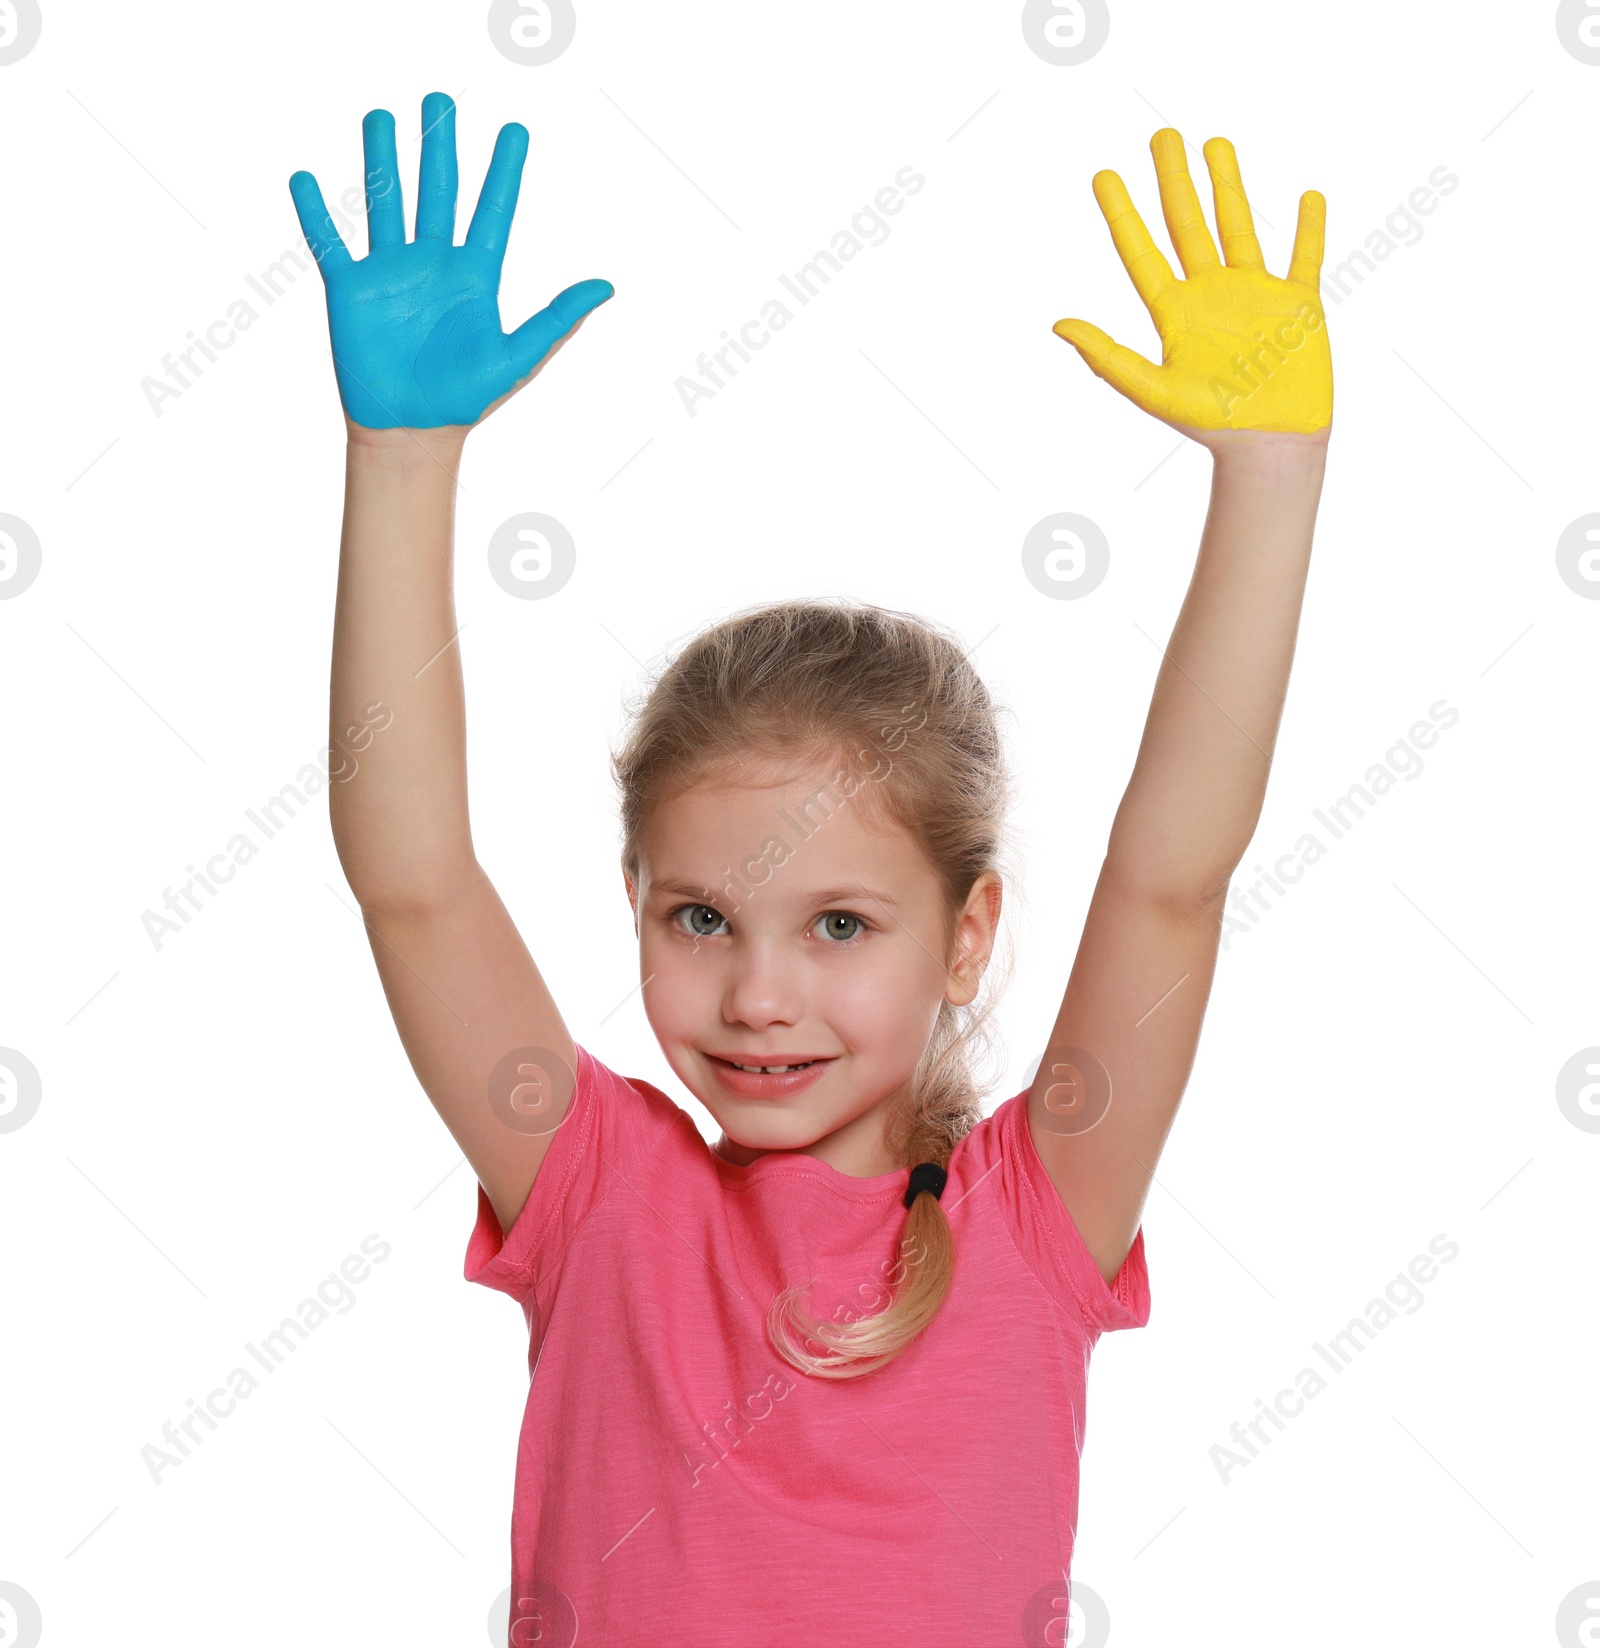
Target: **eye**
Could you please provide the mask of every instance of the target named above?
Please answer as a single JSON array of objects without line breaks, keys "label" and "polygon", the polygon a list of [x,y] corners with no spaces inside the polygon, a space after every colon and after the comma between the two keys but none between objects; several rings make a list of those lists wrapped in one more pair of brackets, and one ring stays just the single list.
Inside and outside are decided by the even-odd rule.
[{"label": "eye", "polygon": [[694,937],[719,936],[719,930],[726,930],[726,919],[711,906],[700,904],[692,904],[679,907],[671,913],[671,918],[680,929]]},{"label": "eye", "polygon": [[867,930],[865,922],[857,916],[847,912],[826,912],[817,921],[812,929],[831,942],[847,943],[856,939]]}]

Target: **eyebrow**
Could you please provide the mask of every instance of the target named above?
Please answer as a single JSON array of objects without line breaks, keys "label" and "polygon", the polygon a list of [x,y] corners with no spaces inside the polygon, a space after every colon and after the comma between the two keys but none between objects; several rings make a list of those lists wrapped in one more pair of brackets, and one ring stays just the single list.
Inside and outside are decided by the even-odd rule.
[{"label": "eyebrow", "polygon": [[819,892],[815,897],[815,903],[826,904],[837,902],[870,901],[897,908],[897,901],[886,894],[876,891],[861,884],[851,884]]},{"label": "eyebrow", "polygon": [[[888,895],[859,884],[850,884],[823,890],[810,896],[807,902],[819,907],[858,901],[875,902],[890,908],[898,908],[897,901]],[[651,893],[690,898],[713,905],[730,889],[719,890],[703,884],[697,885],[686,881],[662,880],[651,883]],[[751,896],[770,886],[770,881],[751,888]],[[724,882],[741,881],[745,879],[729,875]]]}]

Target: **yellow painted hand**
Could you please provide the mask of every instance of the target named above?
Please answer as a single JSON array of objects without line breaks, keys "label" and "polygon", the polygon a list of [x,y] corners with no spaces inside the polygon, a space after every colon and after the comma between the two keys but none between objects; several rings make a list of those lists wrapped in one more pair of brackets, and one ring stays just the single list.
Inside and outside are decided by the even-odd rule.
[{"label": "yellow painted hand", "polygon": [[1093,188],[1122,262],[1151,315],[1163,345],[1159,366],[1082,319],[1060,319],[1052,330],[1076,348],[1090,369],[1146,411],[1186,432],[1229,429],[1313,434],[1331,424],[1333,392],[1331,359],[1319,283],[1324,244],[1325,200],[1316,190],[1302,194],[1290,270],[1285,280],[1266,270],[1233,147],[1227,139],[1213,136],[1204,146],[1225,262],[1219,258],[1187,167],[1182,139],[1176,129],[1164,128],[1151,141],[1165,221],[1186,278],[1177,279],[1134,207],[1119,175],[1106,169],[1095,174]]}]

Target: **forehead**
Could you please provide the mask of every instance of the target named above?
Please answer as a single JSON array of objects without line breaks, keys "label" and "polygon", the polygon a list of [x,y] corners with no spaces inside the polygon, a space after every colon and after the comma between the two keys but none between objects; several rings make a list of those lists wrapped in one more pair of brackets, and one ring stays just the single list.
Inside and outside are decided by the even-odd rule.
[{"label": "forehead", "polygon": [[895,895],[925,890],[937,880],[917,841],[884,807],[878,784],[857,775],[842,782],[837,766],[823,766],[792,773],[772,783],[740,784],[717,778],[666,798],[652,806],[640,834],[640,878],[646,892],[653,882],[716,891],[734,874],[764,881],[773,869],[772,892],[803,901],[809,891],[861,882]]}]

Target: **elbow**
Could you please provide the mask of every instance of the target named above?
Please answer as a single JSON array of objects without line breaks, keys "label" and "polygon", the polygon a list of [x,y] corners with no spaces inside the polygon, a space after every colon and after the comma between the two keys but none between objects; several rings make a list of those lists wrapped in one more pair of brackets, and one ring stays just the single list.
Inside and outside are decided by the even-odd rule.
[{"label": "elbow", "polygon": [[1203,915],[1220,911],[1228,896],[1236,863],[1209,873],[1186,872],[1181,875],[1160,875],[1130,867],[1108,855],[1102,872],[1103,876],[1114,881],[1124,895],[1181,915]]}]

